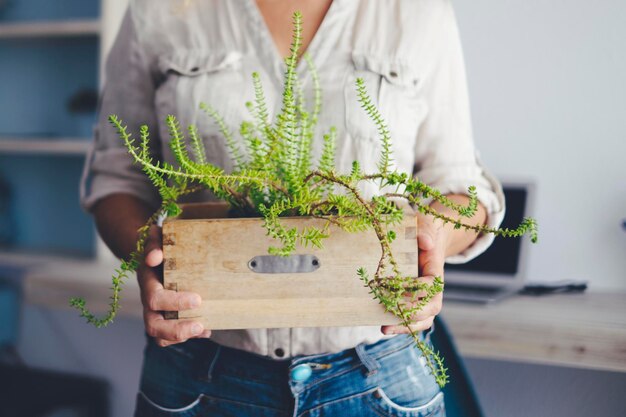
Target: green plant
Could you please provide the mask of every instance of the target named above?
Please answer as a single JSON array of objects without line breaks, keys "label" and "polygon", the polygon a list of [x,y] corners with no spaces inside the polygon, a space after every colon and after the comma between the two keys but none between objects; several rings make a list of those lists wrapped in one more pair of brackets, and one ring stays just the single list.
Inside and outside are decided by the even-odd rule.
[{"label": "green plant", "polygon": [[[440,213],[421,201],[425,198],[432,198],[466,218],[473,216],[477,208],[477,196],[473,186],[468,189],[470,201],[467,206],[456,204],[434,189],[408,174],[392,170],[392,145],[390,132],[377,108],[371,102],[362,79],[356,83],[360,105],[377,127],[381,140],[381,152],[376,173],[363,173],[358,161],[354,161],[350,173],[337,173],[335,169],[335,129],[331,128],[323,137],[323,151],[315,166],[311,160],[313,135],[321,107],[321,90],[316,71],[309,56],[304,55],[314,83],[315,97],[311,112],[308,108],[295,69],[301,42],[301,15],[297,12],[294,16],[294,31],[290,55],[287,59],[281,110],[272,123],[269,119],[263,88],[258,73],[252,75],[255,93],[254,101],[246,103],[253,120],[242,122],[239,131],[245,145],[241,148],[223,119],[208,105],[202,103],[201,108],[215,121],[223,135],[234,164],[234,171],[227,174],[223,169],[208,162],[200,135],[195,126],[188,127],[189,144],[175,116],[168,116],[166,121],[170,136],[170,146],[179,166],[154,160],[149,151],[149,132],[145,125],[140,130],[140,143],[136,142],[118,117],[110,115],[110,120],[127,146],[130,154],[157,187],[162,198],[162,205],[139,231],[138,247],[129,260],[123,262],[113,279],[113,294],[109,313],[100,319],[90,313],[82,299],[72,299],[71,303],[91,323],[99,327],[111,323],[119,307],[119,295],[122,283],[139,265],[148,231],[161,215],[177,216],[181,211],[177,201],[183,195],[205,188],[230,204],[235,216],[263,216],[265,231],[280,244],[269,248],[270,255],[289,256],[299,245],[321,247],[332,223],[350,232],[373,230],[380,242],[381,254],[376,270],[371,273],[360,267],[356,273],[378,301],[410,329],[411,318],[443,289],[443,280],[437,276],[431,285],[410,276],[402,276],[391,249],[391,242],[396,238],[392,227],[403,219],[403,210],[393,202],[398,199],[406,200],[417,210],[460,228],[514,238],[529,232],[533,241],[537,239],[535,220],[527,218],[515,230],[490,228],[483,225],[473,226]],[[442,387],[448,379],[441,357],[412,332],[417,347],[425,354],[429,368]],[[282,216],[310,216],[326,220],[325,227],[287,228],[281,221]],[[358,189],[361,182],[375,182],[385,192],[366,200]]]}]

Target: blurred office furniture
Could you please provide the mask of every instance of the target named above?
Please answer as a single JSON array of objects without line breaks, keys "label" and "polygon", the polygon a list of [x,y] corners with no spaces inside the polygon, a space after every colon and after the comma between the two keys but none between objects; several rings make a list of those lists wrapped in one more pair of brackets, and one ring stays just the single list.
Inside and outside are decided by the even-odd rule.
[{"label": "blurred office furniture", "polygon": [[10,365],[0,365],[0,376],[3,381],[9,381],[0,391],[0,415],[4,417],[45,417],[56,411],[65,410],[72,411],[72,415],[88,417],[109,417],[108,384],[100,379],[42,370],[37,370],[22,366]]},{"label": "blurred office furniture", "polygon": [[7,279],[3,279],[0,275],[0,363],[19,363],[20,360],[15,347],[17,341],[19,317],[19,289],[17,284]]},{"label": "blurred office furniture", "polygon": [[442,318],[436,317],[434,324],[435,331],[431,334],[431,340],[434,347],[444,359],[447,370],[451,381],[444,388],[444,398],[447,417],[483,417],[484,413],[482,411],[478,397],[474,389],[472,380],[455,345],[453,337]]},{"label": "blurred office furniture", "polygon": [[12,206],[16,215],[12,223],[11,244],[2,246],[3,252],[54,253],[66,256],[94,256],[96,239],[91,219],[80,208],[77,201],[78,180],[92,138],[91,129],[84,126],[89,117],[77,117],[68,110],[66,103],[71,96],[81,89],[98,90],[100,16],[100,1],[64,0],[62,7],[47,0],[11,1],[0,15],[0,109],[0,174],[12,191]]},{"label": "blurred office furniture", "polygon": [[[529,237],[525,236],[518,239],[495,239],[489,248],[478,257],[462,264],[446,264],[444,303],[453,300],[486,303],[496,302],[517,293],[525,284],[527,280],[528,260],[532,244]],[[521,179],[502,180],[502,187],[506,205],[506,212],[500,227],[514,229],[523,222],[525,217],[535,217],[535,204],[537,189],[535,182]]]},{"label": "blurred office furniture", "polygon": [[36,263],[40,253],[55,253],[60,257],[90,257],[109,261],[114,257],[97,236],[90,218],[80,209],[77,199],[78,180],[92,141],[89,117],[76,117],[69,112],[65,104],[71,96],[81,89],[96,91],[102,86],[104,62],[117,33],[129,0],[65,0],[62,7],[48,0],[31,0],[27,1],[5,0],[6,7],[0,11],[0,75],[0,107],[4,108],[0,116],[0,173],[15,192],[13,205],[20,216],[14,221],[12,245],[0,249],[5,254],[16,253],[19,258],[25,253],[33,254],[32,264]]},{"label": "blurred office furniture", "polygon": [[98,93],[96,89],[92,88],[80,88],[68,99],[66,104],[69,112],[73,115],[73,119],[78,127],[78,133],[83,137],[92,137],[94,127],[97,118],[96,115],[98,99]]},{"label": "blurred office furniture", "polygon": [[7,182],[0,176],[0,249],[4,247],[10,246],[14,238],[14,224],[15,220],[12,208],[12,195],[11,188]]},{"label": "blurred office furniture", "polygon": [[2,16],[2,13],[9,7],[11,0],[0,0],[0,16]]},{"label": "blurred office furniture", "polygon": [[461,354],[466,357],[503,360],[621,372],[626,372],[626,291],[596,292],[590,291],[583,293],[573,293],[546,295],[541,297],[518,295],[497,304],[485,306],[446,303],[442,315],[454,335]]},{"label": "blurred office furniture", "polygon": [[0,279],[0,380],[2,384],[0,391],[0,417],[45,417],[55,412],[70,411],[72,416],[97,417],[109,417],[108,383],[102,379],[54,371],[35,369],[28,366],[21,358],[16,348],[20,318],[20,302],[21,294],[18,277],[20,273],[19,266],[15,266],[13,273],[9,272],[5,264],[2,269],[4,274],[13,275],[11,279]]}]

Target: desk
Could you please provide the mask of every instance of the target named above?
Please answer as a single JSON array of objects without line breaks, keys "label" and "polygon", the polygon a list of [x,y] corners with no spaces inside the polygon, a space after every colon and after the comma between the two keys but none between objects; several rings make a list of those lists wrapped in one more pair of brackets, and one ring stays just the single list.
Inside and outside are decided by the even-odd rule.
[{"label": "desk", "polygon": [[[626,372],[626,292],[591,292],[581,294],[548,295],[540,297],[516,296],[488,306],[447,302],[441,314],[452,331],[460,354],[469,357],[528,362],[543,364]],[[23,274],[25,302],[51,308],[68,308],[68,298],[79,295],[85,297],[90,308],[103,313],[108,306],[111,273],[117,265],[80,261],[46,259],[39,262]],[[132,278],[123,288],[120,316],[142,318],[142,312],[136,280]]]},{"label": "desk", "polygon": [[538,297],[517,295],[497,304],[485,306],[449,303],[445,305],[442,315],[448,325],[463,356],[491,359],[497,359],[603,370],[626,372],[626,292],[590,292],[579,294],[557,294]]}]

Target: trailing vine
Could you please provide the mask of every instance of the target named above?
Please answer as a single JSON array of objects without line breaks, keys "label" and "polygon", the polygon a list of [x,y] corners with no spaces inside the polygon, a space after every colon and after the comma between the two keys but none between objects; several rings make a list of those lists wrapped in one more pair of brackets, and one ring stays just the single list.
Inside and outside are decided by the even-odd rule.
[{"label": "trailing vine", "polygon": [[[322,93],[319,79],[311,58],[304,54],[314,87],[314,101],[311,112],[307,108],[302,87],[295,70],[301,44],[302,16],[297,11],[293,17],[294,32],[289,56],[286,60],[281,112],[270,122],[264,91],[259,74],[253,72],[254,100],[245,104],[253,120],[241,122],[239,133],[243,140],[243,149],[222,118],[210,105],[202,103],[201,108],[218,125],[235,167],[230,173],[208,161],[200,134],[195,126],[188,127],[188,142],[175,116],[168,116],[166,122],[170,136],[169,144],[178,166],[155,160],[150,154],[148,127],[140,128],[140,142],[136,142],[120,119],[113,114],[109,119],[128,149],[130,156],[138,163],[160,193],[162,205],[139,231],[136,249],[127,261],[123,261],[113,277],[110,310],[104,317],[96,317],[87,308],[84,299],[72,298],[71,303],[89,323],[101,328],[111,323],[120,307],[120,294],[123,283],[140,265],[149,229],[162,216],[176,217],[182,211],[178,203],[181,196],[206,188],[228,203],[237,216],[262,216],[265,230],[278,243],[267,250],[273,255],[288,256],[299,246],[310,245],[321,248],[332,224],[350,232],[374,231],[380,244],[381,254],[376,270],[372,273],[361,267],[355,272],[374,297],[408,329],[418,348],[423,352],[429,368],[441,387],[449,380],[442,358],[410,328],[412,318],[434,297],[443,291],[444,281],[438,276],[429,284],[415,277],[402,275],[390,246],[396,236],[393,227],[402,221],[404,212],[395,202],[400,199],[408,202],[419,212],[434,217],[459,229],[505,237],[519,237],[528,233],[533,243],[538,239],[535,219],[527,218],[515,229],[503,229],[465,223],[462,218],[470,218],[477,212],[478,198],[474,187],[468,188],[469,204],[460,205],[448,199],[440,192],[407,173],[391,169],[393,160],[391,134],[382,116],[371,100],[362,79],[356,81],[358,101],[378,130],[382,146],[376,173],[364,173],[358,161],[354,161],[350,173],[337,173],[335,167],[335,147],[336,129],[331,127],[323,137],[322,153],[315,165],[311,159],[314,132],[321,109]],[[324,227],[288,228],[280,219],[285,216],[310,216],[326,220]],[[382,190],[392,190],[367,199],[361,194],[361,184],[373,181]],[[434,200],[459,214],[459,219],[443,215],[422,200]]]}]

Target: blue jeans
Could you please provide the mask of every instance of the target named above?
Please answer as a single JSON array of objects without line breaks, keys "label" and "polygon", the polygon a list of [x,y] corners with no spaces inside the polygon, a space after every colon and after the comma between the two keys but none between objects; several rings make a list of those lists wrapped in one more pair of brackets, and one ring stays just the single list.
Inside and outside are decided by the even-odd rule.
[{"label": "blue jeans", "polygon": [[[445,417],[443,394],[425,365],[424,358],[408,336],[402,335],[370,345],[362,345],[334,354],[303,356],[285,360],[274,360],[254,354],[221,346],[207,339],[193,339],[183,344],[160,348],[150,338],[145,349],[143,369],[135,417],[186,417],[197,416],[226,417],[277,417],[300,416],[377,417],[386,416],[409,417]],[[294,373],[297,366],[301,373]]]}]

